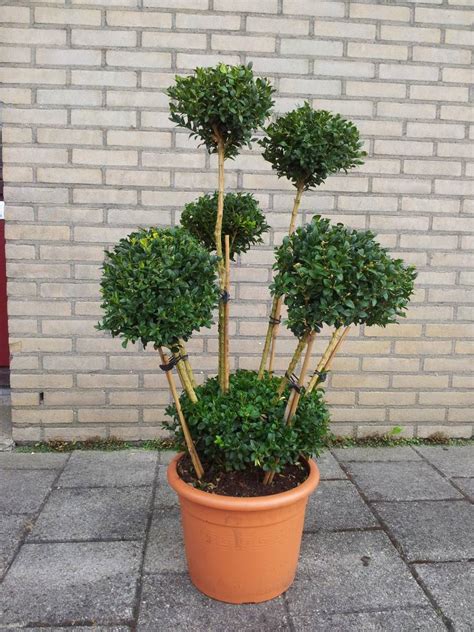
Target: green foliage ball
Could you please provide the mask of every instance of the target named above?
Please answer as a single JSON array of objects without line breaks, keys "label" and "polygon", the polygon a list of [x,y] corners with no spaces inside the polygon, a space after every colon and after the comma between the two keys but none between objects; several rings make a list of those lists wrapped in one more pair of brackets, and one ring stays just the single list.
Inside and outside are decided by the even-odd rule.
[{"label": "green foliage ball", "polygon": [[[237,254],[245,253],[252,245],[263,242],[261,235],[270,229],[258,204],[252,194],[242,193],[227,193],[224,198],[224,209],[222,231],[222,248],[224,252],[224,236],[229,234],[230,250],[230,256],[233,261]],[[193,235],[210,251],[215,251],[215,236],[214,232],[217,215],[217,204],[218,196],[217,192],[212,195],[207,194],[190,203],[186,204],[181,217],[181,224]]]},{"label": "green foliage ball", "polygon": [[192,76],[177,76],[175,85],[168,89],[167,93],[170,98],[170,120],[179,126],[190,130],[190,136],[201,139],[209,153],[217,153],[216,131],[223,139],[225,144],[225,158],[234,158],[241,147],[250,145],[254,132],[263,125],[273,105],[272,95],[274,91],[268,80],[254,77],[251,64],[247,65],[230,66],[221,63],[214,67],[196,68]]},{"label": "green foliage ball", "polygon": [[192,236],[183,227],[162,229],[158,228],[142,229],[121,240],[110,252],[106,251],[101,283],[102,305],[105,314],[97,328],[101,330],[107,330],[114,336],[121,336],[124,347],[129,342],[141,341],[144,346],[151,342],[155,346],[173,347],[179,338],[188,339],[194,330],[212,325],[212,313],[218,302],[219,291],[216,282],[216,259]]},{"label": "green foliage ball", "polygon": [[306,102],[302,106],[280,117],[266,128],[267,136],[258,142],[264,147],[263,157],[270,162],[279,177],[286,177],[296,186],[302,185],[305,191],[323,183],[328,176],[342,170],[346,172],[353,167],[363,164],[362,158],[367,154],[361,149],[362,145],[357,127],[351,122],[346,120],[339,115],[323,110],[315,110]]},{"label": "green foliage ball", "polygon": [[[182,408],[198,452],[204,462],[227,471],[243,470],[252,466],[279,471],[286,465],[297,463],[301,455],[308,457],[316,455],[323,446],[324,440],[328,433],[329,415],[321,390],[316,389],[306,398],[303,393],[295,416],[291,425],[284,424],[283,417],[289,390],[285,390],[284,397],[275,402],[275,395],[281,378],[267,375],[260,381],[255,371],[240,370],[230,376],[230,389],[225,395],[219,390],[218,378],[211,378],[195,390],[199,401],[193,405],[184,393],[181,397]],[[167,414],[172,418],[164,424],[174,435],[180,444],[185,445],[174,405],[167,408]]]},{"label": "green foliage ball", "polygon": [[288,326],[296,336],[300,337],[309,330],[319,331],[324,324],[337,326],[361,323],[384,326],[397,321],[397,317],[403,317],[413,291],[416,276],[415,267],[409,266],[405,267],[402,260],[392,258],[385,249],[376,242],[372,232],[349,229],[342,224],[333,224],[327,219],[315,216],[311,223],[299,228],[276,249],[276,262],[274,267],[277,271],[272,287],[273,295],[285,295],[284,301],[288,308]]}]

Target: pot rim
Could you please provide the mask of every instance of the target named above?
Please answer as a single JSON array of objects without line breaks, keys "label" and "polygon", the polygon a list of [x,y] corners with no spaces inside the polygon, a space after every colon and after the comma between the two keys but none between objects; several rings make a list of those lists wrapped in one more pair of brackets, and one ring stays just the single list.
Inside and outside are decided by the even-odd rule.
[{"label": "pot rim", "polygon": [[259,511],[267,509],[274,509],[293,504],[309,496],[319,483],[320,477],[319,469],[313,459],[308,459],[309,473],[304,482],[292,489],[272,495],[252,497],[237,497],[214,494],[196,489],[181,479],[177,471],[177,464],[183,453],[178,453],[169,464],[167,474],[169,484],[179,496],[198,504],[212,508],[230,511]]}]

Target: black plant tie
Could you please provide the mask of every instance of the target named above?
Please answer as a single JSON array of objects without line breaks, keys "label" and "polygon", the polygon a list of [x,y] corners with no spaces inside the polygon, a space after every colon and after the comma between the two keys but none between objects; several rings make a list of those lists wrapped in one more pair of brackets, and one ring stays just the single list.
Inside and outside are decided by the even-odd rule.
[{"label": "black plant tie", "polygon": [[187,354],[183,355],[177,354],[179,355],[173,355],[170,360],[167,364],[161,364],[159,365],[162,370],[166,372],[171,371],[180,361],[189,359]]},{"label": "black plant tie", "polygon": [[327,378],[327,372],[325,371],[317,371],[317,370],[313,372],[315,373],[313,374],[318,375],[318,381],[321,382],[325,382]]},{"label": "black plant tie", "polygon": [[294,390],[298,393],[301,393],[302,388],[301,387],[298,382],[298,378],[297,377],[294,373],[290,375],[286,374],[286,377],[288,381],[289,387]]},{"label": "black plant tie", "polygon": [[225,290],[221,292],[221,299],[222,303],[226,304],[227,303],[230,301],[230,295],[228,291],[226,290]]},{"label": "black plant tie", "polygon": [[277,318],[275,318],[272,316],[270,316],[269,321],[270,324],[273,325],[277,325],[281,324],[281,316]]}]

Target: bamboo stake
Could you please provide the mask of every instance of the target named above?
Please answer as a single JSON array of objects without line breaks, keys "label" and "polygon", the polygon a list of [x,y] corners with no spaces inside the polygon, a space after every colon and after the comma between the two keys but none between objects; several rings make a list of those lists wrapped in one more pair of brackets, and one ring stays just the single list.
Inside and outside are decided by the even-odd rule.
[{"label": "bamboo stake", "polygon": [[[267,362],[267,358],[269,361],[269,365],[268,369],[269,373],[273,373],[273,368],[276,349],[276,339],[279,329],[279,322],[281,315],[283,297],[274,297],[272,306],[270,319],[263,351],[258,377],[261,381]],[[294,232],[296,225],[296,219],[302,196],[304,189],[304,181],[297,183],[297,189],[292,210],[288,234],[290,235]]]},{"label": "bamboo stake", "polygon": [[[166,375],[169,387],[172,394],[176,409],[187,447],[189,453],[198,479],[200,480],[204,474],[204,470],[190,433],[189,428],[183,414],[175,384],[173,375],[171,371],[166,371]],[[162,347],[157,347],[163,364],[168,364],[169,360],[167,356],[163,351]]]},{"label": "bamboo stake", "polygon": [[229,322],[230,310],[229,305],[230,283],[230,246],[229,235],[225,235],[225,240],[224,244],[225,248],[225,287],[226,299],[224,303],[224,392],[229,391],[230,377],[229,354]]},{"label": "bamboo stake", "polygon": [[193,388],[196,388],[197,385],[192,368],[189,360],[184,341],[183,339],[179,339],[179,350],[181,355],[185,358],[183,361],[190,381]]},{"label": "bamboo stake", "polygon": [[222,246],[222,229],[224,206],[224,188],[225,184],[224,177],[225,145],[224,140],[215,126],[214,131],[215,139],[217,143],[218,163],[218,190],[217,213],[215,229],[215,243],[218,260],[219,285],[221,296],[219,303],[219,320],[218,324],[219,354],[218,371],[219,383],[221,391],[225,392],[225,329],[224,325],[225,315],[225,305],[222,296],[225,290],[225,264]]},{"label": "bamboo stake", "polygon": [[[299,389],[293,391],[293,396],[290,395],[285,411],[284,420],[285,424],[291,424],[297,409],[301,395],[300,389],[304,386],[304,384],[310,361],[315,338],[315,332],[311,332],[307,337],[307,343],[305,355],[298,382]],[[266,473],[264,480],[264,484],[272,484],[275,474],[274,470]]]},{"label": "bamboo stake", "polygon": [[296,348],[287,370],[280,383],[279,387],[277,391],[277,397],[280,397],[289,381],[289,376],[291,376],[294,372],[301,356],[308,339],[308,334],[299,339],[299,340]]},{"label": "bamboo stake", "polygon": [[340,327],[333,332],[331,339],[312,376],[307,389],[306,390],[306,394],[310,394],[321,381],[321,373],[322,373],[328,370],[331,363],[344,338],[347,334],[351,326],[344,327],[346,328]]},{"label": "bamboo stake", "polygon": [[187,371],[183,361],[179,360],[176,365],[176,367],[178,374],[182,387],[186,392],[188,396],[192,403],[197,403],[198,399],[191,382]]}]

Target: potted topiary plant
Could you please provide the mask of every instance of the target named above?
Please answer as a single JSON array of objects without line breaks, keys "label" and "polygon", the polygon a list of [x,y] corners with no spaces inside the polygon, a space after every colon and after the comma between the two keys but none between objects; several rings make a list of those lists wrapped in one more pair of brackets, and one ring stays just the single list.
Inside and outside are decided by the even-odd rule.
[{"label": "potted topiary plant", "polygon": [[[209,152],[218,154],[218,190],[185,206],[180,228],[139,230],[106,254],[101,285],[105,315],[99,326],[127,342],[151,343],[159,353],[173,398],[166,425],[183,451],[169,464],[168,481],[179,496],[188,565],[192,581],[202,592],[217,599],[233,603],[260,602],[279,595],[290,586],[295,574],[307,500],[320,479],[313,457],[323,447],[328,430],[329,415],[320,386],[343,339],[352,324],[385,325],[403,315],[413,289],[414,271],[377,244],[371,232],[355,231],[317,216],[308,225],[296,229],[298,208],[303,192],[324,182],[328,175],[360,165],[364,154],[356,127],[338,115],[312,109],[308,103],[270,124],[260,144],[279,177],[287,177],[297,187],[288,236],[276,250],[275,275],[271,288],[274,299],[260,370],[229,372],[229,322],[230,261],[258,242],[268,226],[256,200],[248,193],[224,193],[224,160],[234,158],[264,124],[271,110],[273,90],[267,80],[254,78],[250,65],[231,67],[221,64],[214,68],[198,68],[193,75],[176,78],[176,84],[168,90],[172,120],[199,138]],[[219,344],[217,375],[197,386],[185,346],[192,332],[211,323],[212,311],[218,305]],[[272,360],[283,301],[288,309],[287,325],[297,339],[295,351],[284,376],[273,376]],[[311,356],[315,337],[324,325],[335,327],[330,343],[313,371]],[[183,391],[179,397],[173,377],[176,368]]]}]

